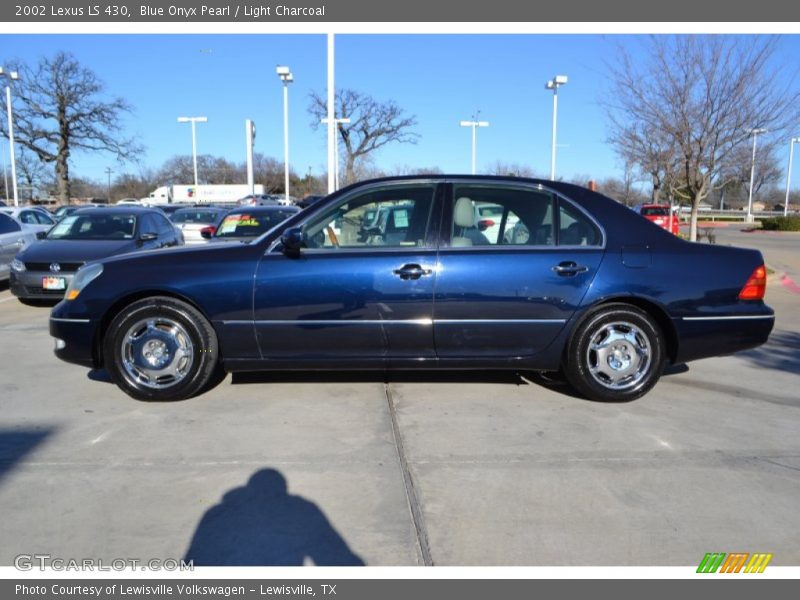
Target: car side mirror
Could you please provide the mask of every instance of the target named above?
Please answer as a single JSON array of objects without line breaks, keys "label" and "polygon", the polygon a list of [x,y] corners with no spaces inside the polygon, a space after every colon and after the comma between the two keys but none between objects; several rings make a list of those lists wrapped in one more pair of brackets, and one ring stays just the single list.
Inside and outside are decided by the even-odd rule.
[{"label": "car side mirror", "polygon": [[281,242],[284,254],[291,256],[298,256],[303,246],[304,240],[304,235],[302,227],[291,227],[284,231],[281,236]]},{"label": "car side mirror", "polygon": [[37,232],[36,233],[36,239],[38,240],[42,240],[46,238],[47,234],[47,232],[45,231],[39,231]]},{"label": "car side mirror", "polygon": [[200,230],[200,234],[202,238],[208,240],[212,239],[213,236],[215,231],[214,228],[210,227],[205,227]]}]

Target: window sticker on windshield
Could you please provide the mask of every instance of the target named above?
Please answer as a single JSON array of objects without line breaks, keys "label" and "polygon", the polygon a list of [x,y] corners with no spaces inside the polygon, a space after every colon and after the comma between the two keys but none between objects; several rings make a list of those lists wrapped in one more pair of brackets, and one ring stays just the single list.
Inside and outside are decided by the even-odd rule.
[{"label": "window sticker on windshield", "polygon": [[67,235],[70,230],[72,226],[78,218],[75,216],[68,216],[63,219],[57,223],[55,227],[51,231],[51,236],[55,237]]},{"label": "window sticker on windshield", "polygon": [[240,220],[241,215],[230,215],[226,216],[219,228],[218,235],[226,234],[235,232]]},{"label": "window sticker on windshield", "polygon": [[407,228],[409,224],[408,211],[406,210],[396,210],[393,214],[394,224],[395,228]]}]

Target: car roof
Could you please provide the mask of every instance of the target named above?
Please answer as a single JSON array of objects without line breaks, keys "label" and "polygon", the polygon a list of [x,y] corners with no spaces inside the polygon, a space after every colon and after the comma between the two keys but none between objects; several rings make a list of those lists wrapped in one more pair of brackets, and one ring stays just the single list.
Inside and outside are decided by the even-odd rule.
[{"label": "car roof", "polygon": [[130,214],[139,215],[149,213],[164,215],[157,210],[149,207],[147,207],[132,205],[115,205],[106,207],[102,206],[81,208],[78,212],[82,214]]},{"label": "car roof", "polygon": [[228,214],[255,213],[256,212],[275,212],[280,211],[299,212],[299,208],[294,206],[276,205],[257,205],[237,208],[230,211]]},{"label": "car roof", "polygon": [[186,206],[177,208],[174,212],[187,211],[207,210],[218,211],[227,211],[228,209],[221,207],[217,206],[205,205],[198,205],[194,206]]}]

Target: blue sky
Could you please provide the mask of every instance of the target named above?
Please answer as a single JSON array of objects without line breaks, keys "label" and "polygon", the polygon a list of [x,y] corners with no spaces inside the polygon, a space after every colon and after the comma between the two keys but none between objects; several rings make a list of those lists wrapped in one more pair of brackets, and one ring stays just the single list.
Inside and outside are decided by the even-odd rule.
[{"label": "blue sky", "polygon": [[[606,142],[605,118],[597,102],[606,84],[607,63],[614,61],[619,44],[634,50],[642,41],[635,36],[571,35],[336,35],[336,85],[366,92],[378,99],[392,99],[418,119],[419,144],[389,146],[375,155],[377,165],[388,170],[400,165],[415,167],[439,166],[445,172],[464,173],[470,170],[470,130],[458,126],[478,109],[491,126],[478,132],[478,171],[497,161],[527,165],[543,175],[549,173],[552,95],[543,84],[556,73],[569,75],[569,83],[559,91],[559,137],[558,170],[559,176],[588,175],[599,179],[620,173],[618,161]],[[290,65],[296,81],[290,88],[291,165],[299,173],[323,173],[326,157],[325,132],[312,130],[307,109],[310,91],[324,92],[326,81],[326,39],[324,35],[2,35],[0,61],[16,58],[29,62],[63,49],[71,52],[106,83],[109,94],[125,97],[136,111],[124,121],[127,133],[137,135],[146,148],[143,164],[157,168],[168,156],[191,153],[190,126],[175,122],[179,115],[206,115],[210,122],[198,125],[198,152],[219,155],[238,162],[244,160],[244,120],[251,117],[257,124],[256,151],[283,160],[282,89],[274,68],[278,64]],[[107,166],[120,170],[109,156],[75,153],[72,173],[102,181]],[[800,54],[800,36],[787,36],[782,38],[779,58],[795,65]]]}]

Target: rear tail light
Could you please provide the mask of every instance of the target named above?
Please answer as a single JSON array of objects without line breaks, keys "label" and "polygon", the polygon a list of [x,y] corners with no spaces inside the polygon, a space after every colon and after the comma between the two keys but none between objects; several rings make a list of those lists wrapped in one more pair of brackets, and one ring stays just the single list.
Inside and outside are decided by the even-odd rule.
[{"label": "rear tail light", "polygon": [[495,221],[491,219],[483,219],[478,221],[478,228],[480,231],[484,231],[491,227],[495,225]]},{"label": "rear tail light", "polygon": [[760,300],[764,298],[767,282],[766,269],[763,264],[756,268],[749,278],[737,297],[741,300]]}]

